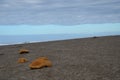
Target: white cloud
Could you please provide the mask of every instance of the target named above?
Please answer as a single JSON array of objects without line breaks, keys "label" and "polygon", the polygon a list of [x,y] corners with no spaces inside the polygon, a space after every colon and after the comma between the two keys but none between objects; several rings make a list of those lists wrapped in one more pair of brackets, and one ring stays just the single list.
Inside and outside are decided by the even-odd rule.
[{"label": "white cloud", "polygon": [[19,7],[26,7],[24,6],[31,4],[29,5],[34,5],[39,4],[43,2],[43,0],[7,0],[2,3],[0,3],[0,7],[2,4],[2,7],[6,7],[15,8],[17,9]]},{"label": "white cloud", "polygon": [[28,3],[32,4],[41,3],[44,1],[42,0],[23,0],[22,2]]}]

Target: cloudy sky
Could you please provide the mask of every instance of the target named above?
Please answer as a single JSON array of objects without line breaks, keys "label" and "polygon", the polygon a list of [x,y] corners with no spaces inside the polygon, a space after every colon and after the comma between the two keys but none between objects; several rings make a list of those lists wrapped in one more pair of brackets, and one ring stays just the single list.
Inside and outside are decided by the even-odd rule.
[{"label": "cloudy sky", "polygon": [[44,25],[52,24],[63,25],[74,25],[83,24],[90,23],[88,24],[101,23],[119,23],[120,21],[120,0],[0,0],[0,25]]},{"label": "cloudy sky", "polygon": [[83,33],[110,32],[120,32],[120,0],[0,0],[0,35],[16,35],[35,34],[61,34]]}]

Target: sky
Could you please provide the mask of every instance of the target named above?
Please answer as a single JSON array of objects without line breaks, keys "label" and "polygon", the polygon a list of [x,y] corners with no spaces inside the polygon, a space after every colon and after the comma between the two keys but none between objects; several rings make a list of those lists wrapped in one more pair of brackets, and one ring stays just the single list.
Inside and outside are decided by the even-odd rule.
[{"label": "sky", "polygon": [[51,24],[58,25],[73,25],[86,24],[103,23],[119,23],[120,21],[120,0],[0,0],[0,25],[47,25]]},{"label": "sky", "polygon": [[71,34],[86,33],[107,32],[120,32],[120,0],[0,0],[0,35],[19,35],[38,34]]},{"label": "sky", "polygon": [[0,26],[0,35],[32,35],[47,34],[92,34],[101,33],[105,33],[114,32],[112,33],[117,32],[120,36],[120,23],[116,23],[112,24],[114,23],[110,23],[108,24],[85,24],[68,26],[54,25],[40,25],[42,26],[38,25],[33,25],[35,26],[31,25],[21,25],[17,26],[15,25],[9,26],[11,25],[4,26]]}]

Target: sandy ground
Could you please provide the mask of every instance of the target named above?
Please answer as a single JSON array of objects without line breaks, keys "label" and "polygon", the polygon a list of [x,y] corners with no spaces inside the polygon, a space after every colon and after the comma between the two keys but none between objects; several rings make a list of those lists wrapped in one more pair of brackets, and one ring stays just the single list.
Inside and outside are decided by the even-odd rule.
[{"label": "sandy ground", "polygon": [[[47,42],[37,43],[21,44],[17,45],[1,46],[0,47],[0,80],[120,80],[120,36],[108,36],[104,37],[100,37],[88,38],[78,39],[59,41]],[[52,62],[53,66],[51,67],[44,68],[40,69],[36,69],[32,70],[29,68],[29,64],[35,59],[43,56],[48,57]],[[17,63],[18,58],[21,58],[19,57],[24,57],[28,59],[29,61],[21,64]],[[27,49],[31,52],[27,54],[19,54],[18,50],[23,48]]]}]

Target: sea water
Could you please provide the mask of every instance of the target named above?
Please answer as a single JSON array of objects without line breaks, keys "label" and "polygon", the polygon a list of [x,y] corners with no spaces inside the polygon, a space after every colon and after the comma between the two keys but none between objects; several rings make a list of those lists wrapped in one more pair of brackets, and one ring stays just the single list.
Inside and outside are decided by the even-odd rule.
[{"label": "sea water", "polygon": [[[82,38],[98,36],[107,36],[116,35],[120,35],[120,23],[113,23],[108,24],[92,24],[76,25],[69,26],[55,25],[46,25],[42,26],[44,25],[33,26],[29,25],[31,26],[22,26],[24,25],[18,26],[0,26],[0,45],[4,45],[17,44],[25,43],[38,42],[44,42],[49,41],[64,40],[69,39]],[[25,34],[21,32],[25,32],[29,33],[29,31],[27,32],[28,29],[32,29],[30,28],[34,29],[34,31],[42,32],[45,32],[41,30],[43,27],[45,31],[46,30],[48,30],[44,33],[48,33],[46,34],[34,34],[35,32],[31,31],[34,33],[32,34]],[[12,33],[15,33],[13,29],[14,29],[17,28],[15,29],[19,31],[16,31],[16,33],[19,32],[20,32],[20,33],[12,35],[14,34]],[[25,31],[21,31],[25,28],[27,29]],[[13,28],[11,29],[13,30],[8,30],[8,27],[10,28],[9,29]],[[38,27],[37,28],[36,31],[34,27]],[[12,31],[11,32],[11,33],[8,32]],[[2,30],[3,29],[5,30]],[[50,29],[52,30],[49,30]]]}]

